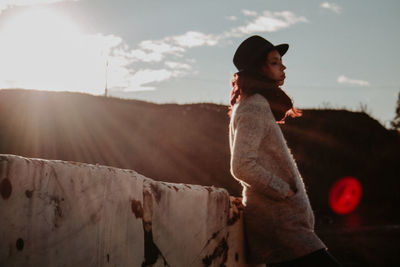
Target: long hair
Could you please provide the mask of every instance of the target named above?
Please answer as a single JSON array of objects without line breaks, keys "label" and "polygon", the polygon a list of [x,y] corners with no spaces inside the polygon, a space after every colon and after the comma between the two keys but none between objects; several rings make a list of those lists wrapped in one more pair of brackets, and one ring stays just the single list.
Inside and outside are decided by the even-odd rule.
[{"label": "long hair", "polygon": [[243,97],[252,95],[258,93],[264,96],[268,101],[277,123],[283,124],[288,116],[293,117],[293,118],[302,116],[301,110],[295,108],[292,101],[278,85],[277,83],[254,71],[244,71],[233,74],[234,76],[231,82],[232,88],[228,113],[231,118],[233,106]]}]

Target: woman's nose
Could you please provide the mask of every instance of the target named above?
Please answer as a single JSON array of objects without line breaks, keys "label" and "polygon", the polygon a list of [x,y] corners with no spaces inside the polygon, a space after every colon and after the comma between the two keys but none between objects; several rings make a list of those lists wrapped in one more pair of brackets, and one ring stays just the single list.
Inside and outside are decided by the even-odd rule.
[{"label": "woman's nose", "polygon": [[282,67],[281,67],[284,71],[286,68],[286,66],[282,64]]}]

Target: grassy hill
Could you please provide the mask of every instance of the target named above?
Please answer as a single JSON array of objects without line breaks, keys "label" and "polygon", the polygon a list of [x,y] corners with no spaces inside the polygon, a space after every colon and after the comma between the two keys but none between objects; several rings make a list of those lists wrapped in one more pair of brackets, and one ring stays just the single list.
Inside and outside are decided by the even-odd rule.
[{"label": "grassy hill", "polygon": [[[156,180],[211,185],[227,188],[232,195],[240,195],[241,187],[229,174],[229,158],[228,127],[229,119],[226,114],[227,106],[212,104],[193,104],[187,105],[165,104],[161,105],[141,101],[102,97],[78,93],[33,91],[29,90],[0,90],[0,153],[42,158],[92,163],[132,169]],[[363,113],[340,110],[304,110],[303,117],[289,120],[281,127],[298,164],[308,190],[313,207],[318,212],[329,212],[327,201],[329,189],[334,181],[344,176],[350,175],[359,179],[363,186],[363,197],[359,212],[391,216],[390,207],[399,202],[398,191],[400,187],[400,137],[396,132],[387,130],[374,119]]]}]

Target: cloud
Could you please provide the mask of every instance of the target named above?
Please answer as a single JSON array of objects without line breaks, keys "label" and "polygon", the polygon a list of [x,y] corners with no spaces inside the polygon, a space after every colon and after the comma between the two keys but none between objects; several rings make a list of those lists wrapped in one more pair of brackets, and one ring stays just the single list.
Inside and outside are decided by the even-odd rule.
[{"label": "cloud", "polygon": [[214,35],[201,33],[202,32],[190,31],[189,31],[185,33],[185,34],[168,38],[171,40],[179,46],[182,47],[190,48],[194,47],[207,45],[209,46],[213,46],[217,44],[218,43],[218,39],[219,38]]},{"label": "cloud", "polygon": [[205,46],[215,46],[222,40],[234,37],[241,37],[250,34],[268,32],[275,32],[289,27],[295,24],[308,21],[305,17],[296,15],[290,11],[275,12],[265,11],[260,14],[254,11],[246,10],[241,10],[245,16],[252,17],[251,21],[244,25],[219,34],[207,34],[196,31],[188,31],[180,35],[168,36],[164,38],[156,40],[146,40],[139,43],[135,48],[131,49],[121,44],[118,48],[114,49],[114,53],[129,61],[132,66],[135,63],[143,63],[152,64],[164,62],[164,68],[153,69],[154,66],[134,72],[130,70],[125,87],[120,87],[127,91],[142,90],[153,90],[155,86],[150,86],[151,83],[161,82],[176,77],[180,77],[186,75],[192,71],[191,65],[176,61],[182,58],[188,49]]},{"label": "cloud", "polygon": [[129,85],[123,91],[134,91],[155,90],[154,86],[149,85],[152,83],[164,81],[174,77],[182,76],[182,72],[178,70],[156,69],[144,69],[138,71],[131,76],[129,80]]},{"label": "cloud", "polygon": [[237,17],[235,16],[229,16],[225,17],[226,19],[232,21],[236,21],[237,19]]},{"label": "cloud", "polygon": [[38,7],[20,13],[16,17],[9,19],[0,32],[0,71],[1,75],[0,88],[33,88],[47,90],[66,91],[82,91],[97,94],[104,90],[105,82],[106,62],[109,62],[108,80],[116,87],[125,87],[130,73],[129,66],[130,60],[124,56],[114,52],[123,47],[123,40],[119,37],[114,35],[94,34],[83,34],[71,19],[49,8]]},{"label": "cloud", "polygon": [[256,16],[259,14],[255,11],[252,11],[244,9],[243,8],[242,12],[244,15],[249,16]]},{"label": "cloud", "polygon": [[330,10],[335,13],[340,14],[341,12],[342,7],[341,9],[341,7],[334,3],[325,2],[321,4],[320,7],[326,9]]},{"label": "cloud", "polygon": [[[293,12],[289,11],[276,12],[264,11],[261,15],[257,15],[251,14],[256,17],[246,25],[231,29],[230,31],[225,33],[225,37],[239,37],[247,35],[256,33],[269,32],[275,32],[289,27],[295,24],[309,21],[303,16],[296,16]],[[249,14],[250,11],[245,11]]]},{"label": "cloud", "polygon": [[[46,90],[71,91],[82,91],[95,94],[103,93],[106,81],[111,93],[114,90],[130,91],[145,90],[153,90],[156,83],[197,72],[191,68],[192,63],[190,58],[184,58],[185,53],[189,50],[197,47],[212,46],[218,45],[222,40],[238,37],[258,32],[271,32],[280,30],[301,22],[307,22],[306,17],[298,16],[289,11],[277,12],[265,11],[261,13],[247,10],[241,11],[252,20],[245,25],[217,34],[208,34],[197,31],[188,31],[178,35],[168,36],[155,40],[145,40],[132,47],[125,43],[123,39],[116,35],[92,34],[82,33],[73,20],[62,15],[51,9],[40,7],[35,8],[6,23],[0,32],[0,71],[1,75],[0,88],[34,88]],[[55,3],[63,0],[10,1],[2,2],[3,6],[17,5]]]},{"label": "cloud", "polygon": [[351,79],[343,75],[341,75],[337,78],[337,82],[341,84],[355,85],[360,86],[370,86],[370,83],[367,81],[361,80]]},{"label": "cloud", "polygon": [[256,33],[271,32],[275,32],[301,22],[309,22],[304,16],[298,16],[290,11],[275,12],[265,11],[259,16],[257,12],[248,10],[241,11],[248,16],[254,17],[254,19],[243,26],[233,28],[229,31],[218,34],[207,34],[196,31],[188,31],[184,34],[172,36],[168,36],[162,39],[156,40],[146,40],[139,43],[137,48],[131,50],[126,56],[130,58],[134,61],[147,62],[161,62],[168,56],[173,55],[181,58],[185,52],[191,48],[205,46],[215,46],[222,40],[227,38],[238,37]]},{"label": "cloud", "polygon": [[158,40],[146,40],[141,42],[133,48],[125,43],[123,39],[115,35],[93,34],[82,33],[77,25],[69,18],[50,8],[36,7],[21,12],[6,23],[0,32],[0,71],[1,75],[0,88],[35,88],[44,90],[63,91],[81,91],[96,94],[103,93],[106,82],[110,92],[117,90],[130,91],[155,89],[151,84],[186,75],[192,71],[190,65],[185,62],[180,62],[187,49],[206,45],[211,46],[218,43],[214,36],[194,31],[189,31],[180,35],[171,36]]},{"label": "cloud", "polygon": [[70,1],[80,1],[78,0],[1,0],[0,3],[0,13],[4,10],[10,7],[17,6],[29,6],[47,4],[51,4],[59,2]]},{"label": "cloud", "polygon": [[170,41],[166,39],[162,40],[145,40],[138,44],[138,48],[131,50],[129,55],[126,56],[130,58],[134,61],[151,62],[159,62],[164,59],[166,55],[171,54],[178,56],[185,52],[184,48],[176,45]]},{"label": "cloud", "polygon": [[119,52],[134,62],[156,63],[164,61],[164,65],[170,69],[162,69],[154,70],[148,69],[139,71],[134,74],[135,78],[131,79],[128,91],[137,90],[149,90],[155,88],[145,84],[156,82],[164,81],[174,77],[183,76],[189,73],[191,69],[190,65],[174,61],[166,60],[172,56],[178,58],[182,58],[185,52],[189,49],[204,46],[216,46],[221,40],[234,37],[240,37],[251,34],[266,32],[274,32],[291,26],[295,24],[308,21],[305,17],[296,15],[292,12],[288,11],[276,12],[264,11],[259,15],[256,11],[242,10],[244,15],[254,18],[244,26],[233,28],[229,31],[218,34],[207,34],[196,31],[189,31],[180,35],[170,36],[157,40],[145,40],[138,44],[137,48],[128,51],[127,49]]},{"label": "cloud", "polygon": [[191,68],[192,67],[188,64],[177,62],[170,61],[166,61],[165,64],[168,67],[172,69],[173,69],[190,70]]},{"label": "cloud", "polygon": [[73,20],[50,8],[36,7],[24,11],[8,21],[0,32],[0,71],[1,75],[0,88],[32,88],[56,91],[81,91],[96,94],[103,93],[106,82],[110,92],[117,90],[127,91],[154,90],[153,84],[183,76],[192,71],[191,65],[170,58],[176,58],[181,59],[184,52],[190,48],[207,45],[215,45],[217,41],[214,36],[194,31],[189,31],[181,35],[170,36],[159,40],[146,40],[141,42],[133,48],[126,44],[123,39],[115,35],[93,34],[82,33]]},{"label": "cloud", "polygon": [[131,50],[124,55],[133,61],[148,62],[159,62],[163,61],[166,57],[172,55],[178,57],[182,57],[187,50],[191,48],[203,46],[213,46],[217,44],[220,38],[219,36],[210,34],[205,34],[200,32],[194,31],[189,31],[181,35],[169,36],[159,40],[146,40],[139,43],[137,48]]}]

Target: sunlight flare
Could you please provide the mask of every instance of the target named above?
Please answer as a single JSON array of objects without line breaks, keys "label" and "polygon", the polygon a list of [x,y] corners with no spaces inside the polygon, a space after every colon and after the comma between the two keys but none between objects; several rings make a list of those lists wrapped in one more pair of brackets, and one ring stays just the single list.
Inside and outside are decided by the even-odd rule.
[{"label": "sunlight flare", "polygon": [[[31,88],[58,91],[82,91],[92,93],[103,93],[105,80],[105,65],[113,47],[117,46],[123,41],[118,37],[111,35],[105,36],[101,34],[90,35],[82,33],[78,24],[74,23],[72,19],[53,9],[40,7],[32,7],[9,19],[2,28],[0,35],[1,40],[0,47],[0,72],[3,78],[0,82],[0,88]],[[116,63],[114,71],[121,76],[120,72],[125,73],[124,65],[128,64],[125,59],[112,58],[108,60]]]}]

